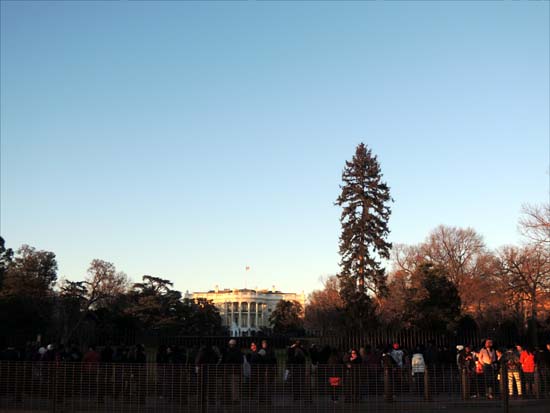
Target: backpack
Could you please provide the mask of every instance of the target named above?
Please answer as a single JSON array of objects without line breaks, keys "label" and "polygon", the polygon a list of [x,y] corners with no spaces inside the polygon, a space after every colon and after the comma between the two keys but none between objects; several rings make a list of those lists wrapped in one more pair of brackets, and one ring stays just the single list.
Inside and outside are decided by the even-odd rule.
[{"label": "backpack", "polygon": [[506,365],[508,370],[511,371],[518,371],[520,366],[519,358],[515,352],[508,352],[507,354],[507,358]]}]

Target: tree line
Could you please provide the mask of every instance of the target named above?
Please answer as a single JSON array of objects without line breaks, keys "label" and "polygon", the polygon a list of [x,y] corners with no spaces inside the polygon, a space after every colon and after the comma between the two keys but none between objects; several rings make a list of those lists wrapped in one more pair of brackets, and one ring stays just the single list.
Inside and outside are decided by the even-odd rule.
[{"label": "tree line", "polygon": [[441,225],[430,232],[424,241],[416,245],[392,244],[388,242],[391,198],[389,186],[384,182],[378,159],[367,146],[360,143],[351,161],[347,161],[342,176],[341,193],[335,204],[341,207],[340,272],[324,281],[324,288],[310,293],[305,319],[306,327],[322,334],[338,334],[385,326],[401,329],[415,328],[439,332],[450,332],[462,328],[488,328],[507,324],[520,329],[528,327],[536,341],[536,331],[542,327],[550,331],[550,204],[536,205],[524,205],[518,227],[523,238],[521,245],[506,245],[494,250],[488,248],[482,236],[473,229]]},{"label": "tree line", "polygon": [[84,278],[78,282],[58,278],[56,257],[53,252],[40,250],[24,244],[16,251],[6,247],[4,239],[0,237],[0,336],[7,340],[24,338],[28,340],[34,339],[39,334],[46,335],[49,341],[67,343],[77,340],[81,331],[88,329],[108,335],[118,331],[140,331],[171,335],[214,335],[225,334],[217,308],[207,299],[187,299],[178,291],[174,289],[171,281],[150,275],[144,275],[141,282],[131,283],[125,274],[117,270],[113,263],[97,259],[92,261]]},{"label": "tree line", "polygon": [[[305,310],[296,302],[281,301],[270,317],[271,331],[277,334],[298,335],[307,330],[320,334],[352,334],[383,326],[399,329],[414,328],[446,333],[461,328],[483,328],[508,324],[520,329],[528,327],[535,337],[538,328],[550,329],[550,204],[524,206],[519,226],[524,241],[519,245],[507,245],[494,250],[488,248],[482,236],[473,229],[441,225],[430,232],[424,241],[416,245],[392,244],[388,241],[392,198],[377,158],[365,144],[361,143],[350,161],[346,161],[342,175],[341,191],[334,204],[341,207],[340,272],[325,280],[323,289],[311,292]],[[211,335],[226,334],[219,312],[212,302],[202,299],[190,300],[174,289],[172,281],[145,274],[140,282],[133,283],[111,263],[97,259],[92,260],[85,277],[80,281],[58,280],[56,254],[24,245],[14,252],[0,237],[0,337],[31,337],[43,332],[61,342],[68,342],[90,325],[100,331],[151,331],[167,335]]]}]

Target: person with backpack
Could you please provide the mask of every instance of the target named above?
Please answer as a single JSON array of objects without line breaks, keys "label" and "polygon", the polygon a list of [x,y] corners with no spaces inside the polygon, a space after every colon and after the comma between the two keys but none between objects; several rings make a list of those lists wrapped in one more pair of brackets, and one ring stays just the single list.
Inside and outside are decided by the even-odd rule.
[{"label": "person with backpack", "polygon": [[495,349],[493,347],[493,341],[490,339],[486,339],[484,343],[484,347],[479,351],[478,356],[478,360],[481,364],[483,371],[483,377],[485,382],[486,394],[487,399],[493,399],[496,383],[496,374],[497,358]]},{"label": "person with backpack", "polygon": [[514,396],[514,384],[515,384],[518,398],[522,396],[522,384],[520,372],[521,368],[521,365],[518,352],[514,348],[510,347],[506,352],[506,365],[507,369],[508,391],[509,396],[512,397]]}]

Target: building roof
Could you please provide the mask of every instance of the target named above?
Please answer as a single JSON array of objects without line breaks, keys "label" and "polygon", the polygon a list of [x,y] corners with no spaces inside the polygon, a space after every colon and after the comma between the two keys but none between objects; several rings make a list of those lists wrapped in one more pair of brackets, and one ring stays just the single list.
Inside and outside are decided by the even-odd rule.
[{"label": "building roof", "polygon": [[281,291],[277,290],[275,291],[266,289],[258,290],[249,289],[245,288],[241,289],[232,289],[224,288],[226,289],[210,290],[206,292],[195,292],[192,294],[221,294],[225,293],[246,292],[266,294],[296,294],[294,293],[285,293]]}]

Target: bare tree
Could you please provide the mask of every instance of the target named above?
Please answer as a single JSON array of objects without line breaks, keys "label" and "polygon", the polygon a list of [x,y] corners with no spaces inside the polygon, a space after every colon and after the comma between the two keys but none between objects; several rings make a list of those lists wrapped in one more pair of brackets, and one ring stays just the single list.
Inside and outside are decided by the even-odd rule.
[{"label": "bare tree", "polygon": [[450,227],[441,225],[432,231],[425,242],[421,246],[422,255],[428,260],[439,266],[445,268],[451,281],[460,289],[466,278],[473,276],[480,270],[479,265],[479,258],[486,253],[486,248],[482,237],[473,228],[466,228]]},{"label": "bare tree", "polygon": [[392,265],[392,271],[389,277],[390,279],[398,274],[400,278],[408,279],[413,274],[414,274],[419,264],[423,262],[424,258],[422,248],[422,244],[416,245],[398,244],[394,244],[391,251]]},{"label": "bare tree", "polygon": [[321,290],[315,290],[309,296],[308,303],[305,309],[305,325],[308,330],[318,331],[322,335],[329,333],[336,333],[341,332],[344,303],[339,292],[339,279],[336,275],[328,277],[323,283],[325,287]]},{"label": "bare tree", "polygon": [[93,259],[87,272],[87,277],[82,281],[73,282],[69,281],[64,281],[60,288],[62,296],[66,298],[72,298],[80,304],[80,314],[72,328],[66,328],[65,332],[64,342],[68,341],[77,330],[90,311],[96,308],[107,305],[117,296],[124,293],[128,290],[129,284],[127,276],[122,272],[117,272],[113,263],[97,259]]},{"label": "bare tree", "polygon": [[522,212],[523,216],[519,221],[519,229],[522,235],[524,235],[530,242],[543,245],[550,248],[550,203],[547,203],[539,205],[526,204],[522,206]]},{"label": "bare tree", "polygon": [[424,243],[412,246],[400,244],[392,249],[392,257],[393,271],[390,279],[397,275],[401,278],[398,283],[412,282],[411,276],[417,271],[419,264],[427,262],[444,269],[448,278],[458,289],[460,296],[463,310],[470,313],[482,313],[487,307],[492,299],[490,291],[495,291],[494,282],[494,257],[487,249],[481,235],[471,228],[462,228],[445,226],[441,225],[430,232]]},{"label": "bare tree", "polygon": [[531,319],[536,319],[539,305],[539,298],[550,291],[550,250],[538,244],[532,244],[521,247],[511,246],[506,246],[501,248],[498,253],[499,275],[510,295],[515,298],[516,302],[521,305],[526,304],[527,314]]}]

